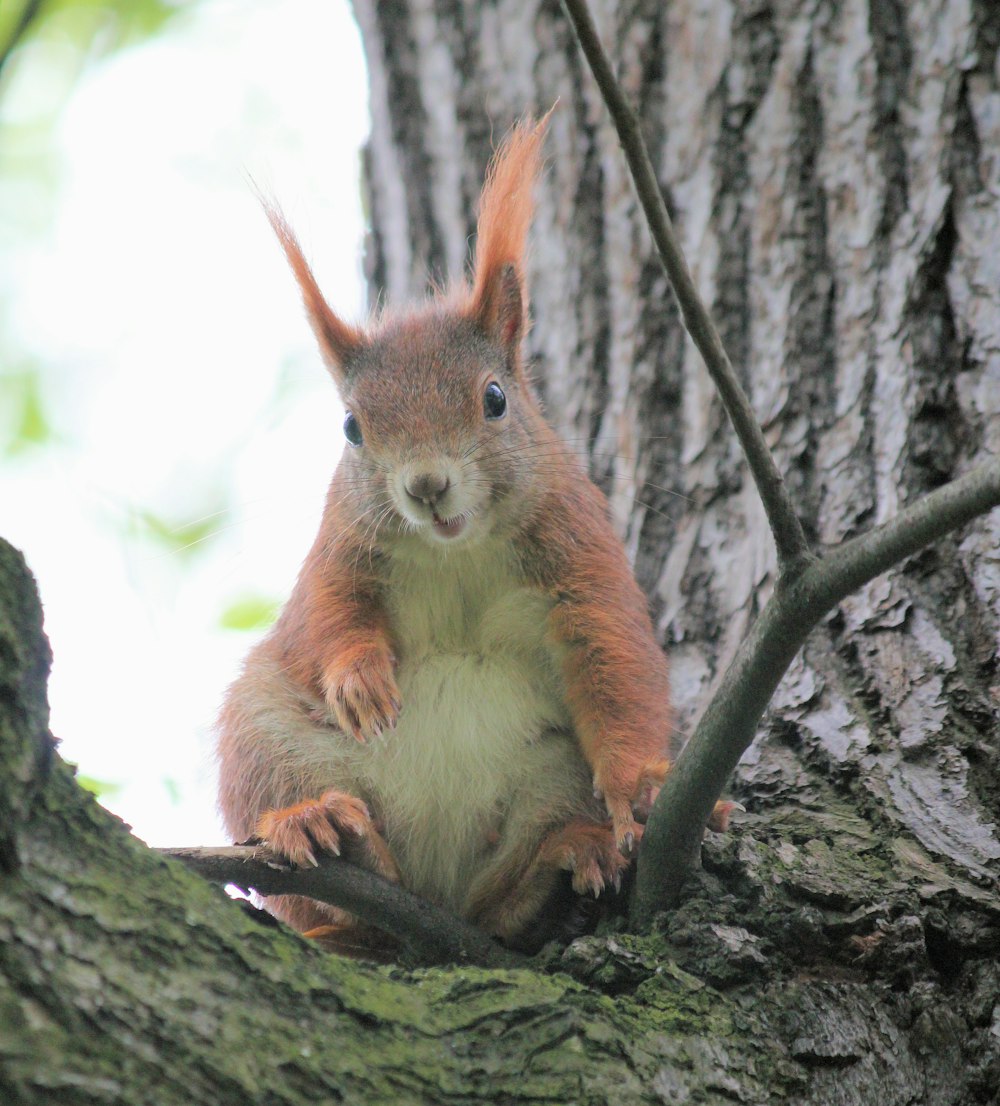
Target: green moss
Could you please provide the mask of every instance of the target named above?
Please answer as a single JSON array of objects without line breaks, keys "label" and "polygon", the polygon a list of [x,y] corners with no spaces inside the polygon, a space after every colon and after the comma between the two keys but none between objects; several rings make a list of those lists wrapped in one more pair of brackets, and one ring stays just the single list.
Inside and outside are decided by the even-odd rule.
[{"label": "green moss", "polygon": [[831,808],[818,811],[792,805],[767,817],[766,831],[756,838],[749,838],[736,831],[727,839],[706,841],[706,861],[712,869],[729,876],[743,876],[768,894],[782,890],[794,899],[804,900],[837,910],[851,910],[861,903],[883,895],[898,880],[893,864],[883,854],[883,847],[869,825],[841,805],[832,802]]},{"label": "green moss", "polygon": [[711,1034],[729,1035],[731,1025],[726,1010],[726,1002],[719,993],[695,977],[685,972],[669,961],[665,961],[655,975],[641,984],[632,995],[619,997],[618,1002],[620,1016],[629,1019],[634,1027],[649,1032]]}]

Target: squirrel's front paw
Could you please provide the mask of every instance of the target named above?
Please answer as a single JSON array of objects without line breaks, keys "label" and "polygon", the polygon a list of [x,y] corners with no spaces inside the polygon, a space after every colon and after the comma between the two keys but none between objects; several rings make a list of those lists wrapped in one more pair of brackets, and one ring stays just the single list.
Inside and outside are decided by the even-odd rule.
[{"label": "squirrel's front paw", "polygon": [[394,658],[385,650],[373,648],[345,665],[332,668],[327,673],[325,690],[327,706],[341,729],[362,741],[377,737],[386,729],[395,727],[401,707],[400,696],[394,674]]},{"label": "squirrel's front paw", "polygon": [[[635,780],[625,773],[617,775],[599,771],[594,776],[594,796],[603,800],[610,816],[619,847],[629,853],[637,839],[635,823],[644,824],[670,769],[670,762],[663,757],[647,762]],[[718,801],[706,825],[715,832],[724,832],[728,827],[730,813],[734,809],[743,809],[739,804],[729,801]]]},{"label": "squirrel's front paw", "polygon": [[594,773],[594,796],[603,800],[611,818],[616,840],[619,847],[630,853],[636,838],[635,822],[644,823],[669,770],[670,764],[666,758],[658,758],[645,764],[637,773],[629,765],[616,772],[605,767]]}]

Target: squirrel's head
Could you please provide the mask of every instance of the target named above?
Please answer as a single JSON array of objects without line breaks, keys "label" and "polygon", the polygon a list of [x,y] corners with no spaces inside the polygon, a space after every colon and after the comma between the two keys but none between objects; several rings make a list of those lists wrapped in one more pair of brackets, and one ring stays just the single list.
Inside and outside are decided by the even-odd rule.
[{"label": "squirrel's head", "polygon": [[346,465],[355,499],[371,507],[372,521],[384,533],[417,532],[429,542],[455,545],[486,534],[502,519],[520,514],[534,474],[530,447],[540,424],[539,410],[520,354],[527,313],[524,253],[546,119],[537,125],[525,121],[513,129],[492,161],[481,198],[473,282],[406,314],[387,312],[367,327],[354,327],[338,317],[324,299],[294,235],[277,209],[266,209],[302,291],[308,315],[345,406]]}]

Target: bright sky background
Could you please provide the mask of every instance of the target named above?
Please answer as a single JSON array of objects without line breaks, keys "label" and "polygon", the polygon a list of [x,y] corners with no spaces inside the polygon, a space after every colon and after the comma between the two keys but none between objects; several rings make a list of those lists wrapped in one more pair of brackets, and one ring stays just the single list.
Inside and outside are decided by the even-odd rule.
[{"label": "bright sky background", "polygon": [[[86,72],[60,119],[56,137],[58,203],[39,237],[6,233],[18,215],[7,203],[0,219],[9,269],[0,287],[8,302],[0,373],[25,350],[43,369],[43,399],[59,440],[5,461],[0,469],[0,533],[23,551],[39,582],[55,661],[50,688],[53,732],[62,739],[61,753],[88,776],[121,786],[102,800],[152,845],[213,844],[225,840],[216,818],[210,727],[222,693],[256,634],[219,628],[221,612],[244,595],[285,598],[316,530],[325,488],[341,448],[343,415],[313,345],[293,283],[247,178],[281,199],[331,302],[351,317],[362,315],[360,173],[357,152],[368,128],[366,79],[357,29],[341,0],[205,0],[148,44],[125,51]],[[7,119],[30,115],[44,95],[52,44],[23,55],[0,109]],[[172,551],[150,538],[143,512],[184,525],[200,519],[211,535],[194,549]]]}]

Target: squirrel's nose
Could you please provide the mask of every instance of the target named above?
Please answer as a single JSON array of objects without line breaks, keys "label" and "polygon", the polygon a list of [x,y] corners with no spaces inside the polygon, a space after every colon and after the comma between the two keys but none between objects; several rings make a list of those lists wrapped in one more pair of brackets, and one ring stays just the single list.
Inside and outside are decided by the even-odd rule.
[{"label": "squirrel's nose", "polygon": [[418,473],[405,481],[405,488],[409,496],[415,500],[433,506],[443,497],[450,487],[450,478],[444,473]]}]

